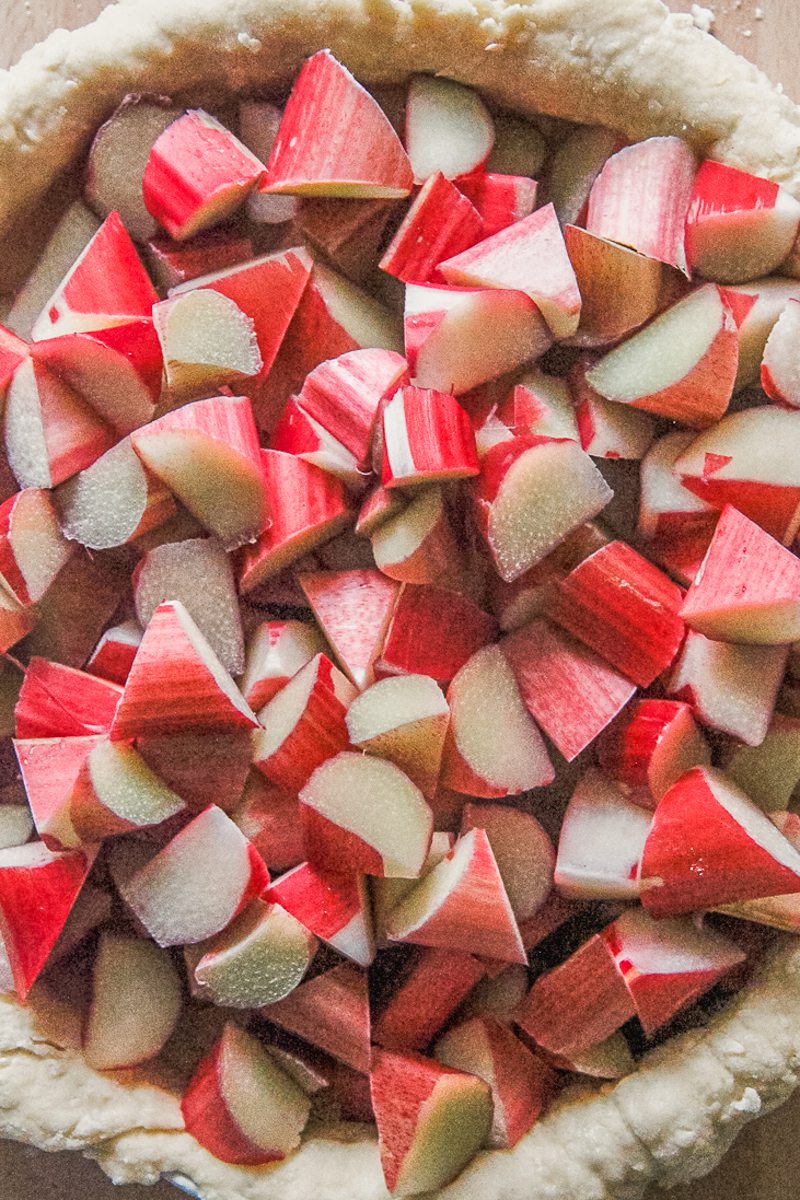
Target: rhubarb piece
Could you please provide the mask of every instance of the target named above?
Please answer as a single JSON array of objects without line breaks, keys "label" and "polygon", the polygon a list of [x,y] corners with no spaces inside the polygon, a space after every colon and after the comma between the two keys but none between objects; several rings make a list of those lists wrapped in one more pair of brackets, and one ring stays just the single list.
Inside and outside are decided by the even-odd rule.
[{"label": "rhubarb piece", "polygon": [[695,722],[689,704],[673,700],[643,699],[630,707],[602,736],[598,745],[598,760],[604,771],[629,791],[634,802],[645,808],[653,808],[673,783],[693,766],[710,766],[711,754],[708,744]]},{"label": "rhubarb piece", "polygon": [[613,541],[585,559],[555,587],[546,606],[547,616],[599,654],[622,674],[641,687],[647,687],[670,666],[679,651],[684,635],[684,622],[681,615],[682,594],[680,588],[649,562],[622,541]]},{"label": "rhubarb piece", "polygon": [[401,389],[383,409],[383,449],[382,484],[388,488],[450,481],[472,477],[480,473],[472,428],[468,415],[452,395],[430,389],[408,386]]},{"label": "rhubarb piece", "polygon": [[460,1015],[464,1020],[476,1017],[486,1017],[496,1021],[505,1026],[510,1026],[518,1009],[528,990],[529,985],[528,968],[520,964],[509,964],[498,974],[487,976],[477,982],[460,1011]]},{"label": "rhubarb piece", "polygon": [[80,667],[85,663],[104,629],[111,621],[128,586],[130,576],[122,559],[111,555],[98,557],[80,547],[67,561],[36,608],[37,624],[26,640],[25,650],[28,655],[46,657],[71,667]]},{"label": "rhubarb piece", "polygon": [[168,488],[147,470],[133,448],[129,438],[125,438],[103,454],[90,465],[60,486],[55,497],[60,516],[62,529],[68,539],[79,542],[91,550],[105,550],[124,545],[158,528],[176,513],[176,505]]},{"label": "rhubarb piece", "polygon": [[800,355],[797,348],[800,334],[800,301],[790,299],[769,335],[765,346],[760,373],[762,388],[771,398],[793,408],[800,408]]},{"label": "rhubarb piece", "polygon": [[364,876],[328,871],[307,862],[297,866],[273,882],[264,894],[265,899],[281,906],[308,930],[360,967],[368,967],[375,955],[375,944],[367,886]]},{"label": "rhubarb piece", "polygon": [[157,285],[165,293],[187,282],[252,261],[255,256],[252,239],[244,236],[232,236],[224,230],[214,230],[199,236],[188,243],[176,243],[165,236],[152,238],[147,244],[145,250],[149,270]]},{"label": "rhubarb piece", "polygon": [[307,662],[259,713],[260,729],[253,742],[253,764],[272,782],[290,792],[297,793],[316,768],[347,746],[346,709],[355,694],[355,688],[324,654],[317,654]]},{"label": "rhubarb piece", "polygon": [[148,211],[175,241],[184,241],[206,229],[223,221],[239,208],[264,172],[264,165],[233,134],[201,108],[187,112],[171,123],[154,142],[145,167],[142,184],[144,202]]},{"label": "rhubarb piece", "polygon": [[5,319],[6,326],[21,338],[30,339],[36,320],[56,288],[100,228],[101,223],[83,202],[78,198],[70,204],[55,226],[29,275],[18,291]]},{"label": "rhubarb piece", "polygon": [[30,358],[31,349],[26,342],[4,326],[0,325],[0,395],[4,396],[18,368]]},{"label": "rhubarb piece", "polygon": [[60,531],[58,520],[48,493],[44,489],[28,488],[12,496],[0,506],[0,577],[3,585],[21,605],[27,606],[40,600],[73,551]]},{"label": "rhubarb piece", "polygon": [[152,307],[158,300],[158,296],[137,254],[135,247],[118,214],[112,212],[76,259],[46,304],[33,326],[32,335],[35,341],[63,334],[102,329],[144,317],[150,317]]},{"label": "rhubarb piece", "polygon": [[429,800],[434,794],[438,784],[442,755],[449,718],[448,705],[438,685],[428,676],[411,674],[381,680],[356,697],[349,708],[346,719],[349,741],[353,747],[389,760],[403,770]]},{"label": "rhubarb piece", "polygon": [[608,353],[586,373],[586,379],[593,389],[607,399],[636,407],[698,429],[708,428],[725,414],[733,391],[738,361],[738,339],[735,323],[717,286],[710,284],[691,293],[670,307],[645,328]]},{"label": "rhubarb piece", "polygon": [[724,283],[736,283],[754,279],[772,273],[790,253],[800,228],[800,202],[778,184],[719,162],[708,160],[702,163],[697,173],[686,219],[686,251],[689,269],[709,279]]},{"label": "rhubarb piece", "polygon": [[341,480],[295,456],[275,450],[262,451],[262,467],[268,501],[267,506],[272,512],[271,522],[255,543],[243,551],[240,570],[240,589],[246,592],[339,533],[351,520],[349,504]]},{"label": "rhubarb piece", "polygon": [[394,763],[344,750],[318,766],[300,792],[300,809],[308,857],[316,865],[335,871],[361,872],[372,875],[409,878],[419,876],[429,850],[433,823],[432,813],[421,792]]},{"label": "rhubarb piece", "polygon": [[[307,197],[300,202],[295,225],[306,241],[348,279],[358,284],[385,283],[382,277],[376,277],[375,268],[383,246],[388,225],[398,211],[399,202],[378,199],[353,201],[347,199],[315,198]],[[288,200],[288,196],[267,196],[257,193],[256,199]],[[392,290],[386,287],[387,299]]]},{"label": "rhubarb piece", "polygon": [[440,583],[446,585],[448,581],[457,586],[463,571],[460,548],[450,520],[442,489],[434,485],[420,490],[407,506],[403,507],[395,514],[389,514],[372,533],[371,540],[375,564],[384,575],[404,583],[421,584]]},{"label": "rhubarb piece", "polygon": [[0,850],[21,846],[30,840],[34,830],[34,823],[29,804],[5,804],[0,807]]},{"label": "rhubarb piece", "polygon": [[694,439],[674,463],[673,470],[682,485],[702,500],[720,509],[728,502],[785,545],[792,541],[800,524],[800,474],[794,448],[800,429],[800,412],[769,405],[728,414],[714,426]]},{"label": "rhubarb piece", "polygon": [[98,736],[60,736],[43,738],[15,738],[14,745],[27,798],[38,836],[52,851],[78,847],[81,841],[71,821],[70,802],[72,789],[89,754],[102,739]]},{"label": "rhubarb piece", "polygon": [[701,724],[731,735],[752,746],[760,745],[766,735],[785,668],[789,648],[778,646],[746,646],[711,640],[690,629],[667,685],[668,694],[691,705],[695,717]]},{"label": "rhubarb piece", "polygon": [[287,402],[272,432],[269,443],[270,450],[295,456],[341,479],[348,488],[354,491],[361,490],[364,480],[354,456],[316,420],[307,413],[296,398],[291,397]]},{"label": "rhubarb piece", "polygon": [[418,1055],[401,1054],[383,1050],[375,1053],[370,1074],[371,1094],[377,1124],[382,1166],[387,1188],[395,1196],[413,1195],[437,1190],[455,1178],[485,1142],[492,1123],[491,1093],[486,1083],[472,1075],[450,1069]]},{"label": "rhubarb piece", "polygon": [[247,644],[245,666],[239,686],[247,702],[253,710],[258,711],[272,699],[306,663],[324,650],[324,642],[316,628],[295,620],[262,622],[251,634]]},{"label": "rhubarb piece", "polygon": [[647,1035],[651,1036],[677,1013],[713,987],[716,982],[745,960],[746,954],[734,943],[712,929],[700,927],[691,919],[654,920],[641,908],[628,908],[600,934],[613,956],[636,1007],[636,1013]]},{"label": "rhubarb piece", "polygon": [[157,825],[181,813],[185,808],[184,801],[158,778],[132,746],[103,739],[92,748],[81,766],[69,797],[69,819],[81,842],[97,842],[107,837]]},{"label": "rhubarb piece", "polygon": [[599,346],[615,342],[636,330],[654,315],[660,306],[663,268],[659,261],[627,249],[603,238],[598,237],[575,225],[569,224],[564,227],[565,244],[576,278],[582,301],[578,327],[573,336],[573,343],[583,346]]},{"label": "rhubarb piece", "polygon": [[[413,889],[418,880],[399,877],[371,877],[370,884],[374,924],[379,945],[386,945],[385,931],[386,921],[390,910]],[[419,875],[420,880],[449,854],[455,842],[455,834],[447,832],[434,831],[429,851]],[[438,817],[438,811],[434,814]]]},{"label": "rhubarb piece", "polygon": [[114,438],[107,426],[86,407],[81,399],[63,381],[29,357],[17,368],[8,391],[5,413],[5,447],[9,465],[20,487],[54,487],[91,464],[113,444]]},{"label": "rhubarb piece", "polygon": [[636,1008],[628,988],[611,951],[601,935],[594,935],[564,962],[535,981],[517,1015],[516,1023],[537,1045],[553,1054],[568,1058],[604,1041],[636,1014]]},{"label": "rhubarb piece", "polygon": [[621,244],[688,273],[684,236],[685,222],[691,199],[696,167],[694,155],[686,143],[675,137],[654,137],[619,150],[607,160],[592,186],[588,199],[586,229],[593,234]]},{"label": "rhubarb piece", "polygon": [[265,379],[273,365],[308,284],[312,266],[312,259],[303,248],[289,248],[191,280],[173,289],[171,297],[198,289],[210,289],[229,299],[252,321],[262,362],[261,375]]},{"label": "rhubarb piece", "polygon": [[547,146],[543,132],[534,122],[509,112],[502,112],[495,117],[495,141],[486,164],[486,172],[502,172],[522,176],[534,177],[538,175],[547,155]]},{"label": "rhubarb piece", "polygon": [[136,748],[156,775],[196,812],[212,803],[229,813],[240,803],[252,761],[252,741],[250,726],[234,731],[211,731],[202,729],[181,734],[149,735],[137,737]]},{"label": "rhubarb piece", "polygon": [[[442,771],[443,786],[471,795],[492,798],[513,795],[552,783],[555,776],[543,740],[525,707],[513,674],[499,647],[492,644],[477,651],[453,678],[447,693],[451,721],[446,743]],[[496,728],[503,728],[502,742],[497,740]],[[493,714],[492,724],[486,721],[487,710]]]},{"label": "rhubarb piece", "polygon": [[592,1078],[611,1081],[620,1079],[633,1072],[636,1064],[623,1033],[618,1031],[596,1045],[566,1056],[560,1055],[549,1055],[549,1060],[559,1069],[569,1071]]},{"label": "rhubarb piece", "polygon": [[106,931],[101,934],[94,965],[90,1008],[83,1036],[83,1054],[88,1065],[96,1070],[115,1070],[136,1066],[153,1058],[161,1051],[177,1024],[182,1006],[180,981],[168,954],[148,941]]},{"label": "rhubarb piece", "polygon": [[713,639],[756,645],[776,645],[790,642],[800,637],[800,564],[794,554],[729,504],[723,511],[701,569],[685,598],[681,612],[689,627]]},{"label": "rhubarb piece", "polygon": [[660,799],[643,852],[641,867],[641,901],[654,917],[667,917],[761,897],[800,892],[800,855],[755,804],[720,772],[700,767],[690,770]]},{"label": "rhubarb piece", "polygon": [[800,300],[800,284],[798,280],[772,276],[754,282],[723,289],[723,294],[737,321],[739,341],[739,364],[735,389],[739,390],[759,381],[761,363],[770,333],[786,307],[789,300]]},{"label": "rhubarb piece", "polygon": [[542,908],[552,889],[555,858],[552,843],[544,828],[532,814],[506,806],[468,802],[462,812],[461,835],[472,829],[482,829],[486,834],[515,917],[520,924],[530,919]]},{"label": "rhubarb piece", "polygon": [[522,292],[495,288],[458,288],[408,284],[405,295],[405,349],[410,371],[417,386],[460,395],[539,357],[551,344],[552,339],[547,326],[534,302]]},{"label": "rhubarb piece", "polygon": [[593,652],[543,620],[535,620],[504,638],[501,648],[513,671],[528,711],[569,762],[593,741],[622,709],[635,692],[635,686],[607,664]]},{"label": "rhubarb piece", "polygon": [[158,337],[150,319],[139,319],[90,332],[72,333],[50,338],[34,344],[33,359],[56,375],[79,395],[119,435],[126,435],[152,418],[161,392],[163,360]]},{"label": "rhubarb piece", "polygon": [[122,687],[55,662],[34,656],[29,662],[15,710],[15,730],[17,738],[76,737],[106,733],[111,727],[122,694]]},{"label": "rhubarb piece", "polygon": [[[272,152],[282,119],[282,110],[268,101],[247,99],[239,101],[239,132],[241,140],[261,163],[267,163]],[[299,201],[294,196],[262,193],[260,188],[268,180],[262,179],[256,189],[249,194],[247,201],[247,215],[249,220],[257,224],[275,225],[289,221],[297,216]]]},{"label": "rhubarb piece", "polygon": [[298,398],[305,411],[331,433],[356,459],[361,469],[369,464],[377,416],[383,401],[389,398],[406,379],[407,364],[402,356],[391,350],[378,348],[357,349],[319,364],[306,377]]},{"label": "rhubarb piece", "polygon": [[439,171],[449,180],[479,170],[486,162],[495,140],[494,123],[480,96],[475,90],[445,78],[422,75],[411,78],[407,94],[405,120],[405,143],[416,183],[422,183]]},{"label": "rhubarb piece", "polygon": [[574,402],[567,381],[559,377],[548,375],[536,368],[527,371],[517,382],[507,398],[497,409],[497,416],[515,433],[529,432],[542,437],[579,439],[579,434]]},{"label": "rhubarb piece", "polygon": [[253,770],[248,776],[238,804],[231,813],[233,820],[260,854],[271,871],[285,871],[300,864],[305,857],[297,797],[280,789]]},{"label": "rhubarb piece", "polygon": [[320,262],[314,260],[312,273],[268,377],[259,389],[256,402],[260,428],[269,432],[274,426],[276,415],[289,396],[302,390],[306,376],[321,363],[361,348],[378,348],[397,351],[403,348],[397,318],[372,296]]},{"label": "rhubarb piece", "polygon": [[623,141],[615,131],[604,126],[578,125],[556,147],[549,165],[548,194],[555,207],[558,218],[564,227],[582,220],[593,184],[611,155],[621,148]]},{"label": "rhubarb piece", "polygon": [[283,1159],[298,1146],[310,1112],[311,1104],[309,1097],[276,1062],[257,1040],[233,1023],[228,1023],[213,1050],[199,1065],[183,1097],[181,1109],[187,1132],[220,1161],[254,1167]]},{"label": "rhubarb piece", "polygon": [[409,941],[417,945],[436,946],[486,955],[504,962],[527,962],[514,915],[486,831],[474,828],[462,836],[448,856],[428,873],[388,914],[386,932],[389,941]]},{"label": "rhubarb piece", "polygon": [[551,1070],[542,1059],[537,1057],[509,1030],[490,1017],[476,1017],[452,1029],[439,1039],[433,1051],[438,1062],[481,1078],[491,1087],[494,1109],[489,1145],[494,1148],[511,1148],[534,1125],[554,1090],[555,1079]]},{"label": "rhubarb piece", "polygon": [[[484,456],[481,478],[476,484],[475,500],[478,519],[501,578],[509,583],[546,557],[571,531],[598,514],[611,498],[612,493],[587,454],[572,441],[521,434],[512,440],[496,446]],[[536,511],[536,522],[530,520],[530,511]]]},{"label": "rhubarb piece", "polygon": [[258,721],[186,609],[179,601],[169,601],[159,605],[146,629],[131,670],[114,720],[112,735],[117,739],[201,730],[223,732],[255,727]]},{"label": "rhubarb piece", "polygon": [[457,179],[458,190],[472,203],[482,222],[482,236],[487,238],[530,215],[535,207],[538,186],[535,180],[526,175],[481,171]]},{"label": "rhubarb piece", "polygon": [[14,987],[18,1000],[24,1003],[34,983],[44,968],[92,866],[94,855],[85,855],[77,851],[52,852],[40,841],[0,851],[0,922],[5,949],[13,975]]},{"label": "rhubarb piece", "polygon": [[560,894],[570,899],[635,899],[639,893],[637,871],[651,823],[650,814],[624,796],[619,786],[597,771],[589,771],[580,780],[567,806],[560,832],[554,882]]},{"label": "rhubarb piece", "polygon": [[288,1032],[296,1035],[358,1072],[368,1073],[370,1064],[370,1012],[366,973],[350,964],[343,964],[302,983],[286,1000],[270,1005],[261,1015]]},{"label": "rhubarb piece", "polygon": [[440,683],[448,683],[475,652],[493,640],[497,629],[493,618],[463,594],[428,585],[422,586],[404,585],[397,601],[379,662],[381,670],[387,674],[426,674]]},{"label": "rhubarb piece", "polygon": [[265,903],[256,899],[222,932],[199,945],[188,948],[185,952],[196,996],[225,1007],[250,1009],[282,1000],[298,986],[313,960],[317,946],[316,938],[292,915],[276,903]]},{"label": "rhubarb piece", "polygon": [[33,631],[36,625],[36,614],[33,608],[24,609],[3,587],[0,591],[0,651],[5,652],[11,648]]},{"label": "rhubarb piece", "polygon": [[450,285],[504,288],[524,292],[536,303],[554,334],[559,338],[573,335],[578,327],[581,305],[581,297],[554,208],[550,204],[440,264],[440,270]]},{"label": "rhubarb piece", "polygon": [[437,270],[439,263],[474,245],[482,236],[482,220],[468,198],[438,171],[428,177],[380,260],[379,267],[404,282],[422,284],[439,281],[441,277]]},{"label": "rhubarb piece", "polygon": [[148,625],[158,607],[167,601],[180,601],[190,615],[225,669],[232,675],[240,675],[244,668],[244,641],[233,571],[228,557],[216,539],[206,538],[164,544],[148,552],[138,564],[133,578],[134,600],[138,621],[144,628]]},{"label": "rhubarb piece", "polygon": [[254,540],[269,520],[269,498],[251,404],[248,399],[220,396],[187,405],[134,432],[131,436],[132,445],[146,467],[161,479],[199,521],[229,549]]},{"label": "rhubarb piece", "polygon": [[461,1003],[485,973],[483,965],[473,956],[449,949],[421,948],[394,986],[390,997],[373,1023],[372,1040],[381,1047],[392,1050],[424,1050],[447,1023]]},{"label": "rhubarb piece", "polygon": [[555,585],[585,558],[611,539],[598,525],[590,522],[580,526],[564,539],[550,554],[510,584],[496,577],[489,580],[492,608],[504,632],[521,627],[534,617],[542,614],[547,600]]},{"label": "rhubarb piece", "polygon": [[655,421],[650,415],[636,408],[606,400],[594,392],[585,381],[584,369],[580,367],[569,375],[576,402],[575,413],[581,446],[591,457],[615,460],[628,460],[639,461],[644,457],[655,436]]},{"label": "rhubarb piece", "polygon": [[238,828],[218,807],[211,805],[189,823],[154,855],[145,843],[115,843],[109,862],[115,883],[127,905],[157,943],[162,946],[196,944],[220,932],[262,892],[270,880],[263,861]]},{"label": "rhubarb piece", "polygon": [[85,192],[87,200],[94,211],[104,218],[116,211],[132,237],[143,243],[156,234],[157,224],[145,205],[142,189],[143,177],[152,146],[165,129],[181,115],[180,111],[159,98],[128,95],[95,135],[89,154]]},{"label": "rhubarb piece", "polygon": [[411,166],[398,138],[377,102],[327,50],[322,50],[306,60],[294,83],[268,164],[264,192],[338,197],[390,199],[409,195],[413,181]]},{"label": "rhubarb piece", "polygon": [[638,533],[647,540],[657,539],[660,545],[681,536],[685,531],[695,529],[707,531],[709,540],[718,519],[715,509],[684,486],[673,470],[674,464],[694,440],[694,435],[687,431],[677,431],[660,437],[650,448],[642,461],[640,471],[640,506],[638,522]]},{"label": "rhubarb piece", "polygon": [[228,297],[210,288],[198,288],[163,301],[153,307],[153,322],[163,355],[166,388],[172,403],[214,391],[224,385],[234,388],[259,375],[263,365],[252,320]]},{"label": "rhubarb piece", "polygon": [[724,770],[731,780],[743,790],[753,802],[767,812],[781,811],[789,807],[800,779],[800,720],[777,712],[772,718],[765,738],[758,747],[733,744],[727,748],[723,761]]}]

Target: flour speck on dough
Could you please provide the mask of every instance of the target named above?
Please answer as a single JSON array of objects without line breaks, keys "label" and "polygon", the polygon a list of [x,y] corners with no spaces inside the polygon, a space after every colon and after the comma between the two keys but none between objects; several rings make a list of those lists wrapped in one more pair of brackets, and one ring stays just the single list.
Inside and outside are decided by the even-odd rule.
[{"label": "flour speck on dough", "polygon": [[262,49],[262,43],[258,38],[254,37],[245,31],[240,31],[237,36],[237,40],[239,44],[256,54]]}]

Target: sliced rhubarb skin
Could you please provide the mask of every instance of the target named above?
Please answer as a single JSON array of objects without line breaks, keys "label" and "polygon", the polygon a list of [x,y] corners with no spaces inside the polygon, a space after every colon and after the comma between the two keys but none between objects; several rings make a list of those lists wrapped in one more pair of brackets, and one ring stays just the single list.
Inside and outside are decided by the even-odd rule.
[{"label": "sliced rhubarb skin", "polygon": [[549,616],[599,654],[624,675],[641,687],[647,687],[670,666],[678,652],[684,636],[684,622],[681,616],[682,592],[669,578],[623,542],[616,540],[584,560],[557,586],[547,607]]},{"label": "sliced rhubarb skin", "polygon": [[340,63],[325,49],[308,58],[295,81],[267,167],[265,191],[272,192],[361,198],[393,198],[408,195],[414,182],[411,166],[398,138],[378,104]]}]

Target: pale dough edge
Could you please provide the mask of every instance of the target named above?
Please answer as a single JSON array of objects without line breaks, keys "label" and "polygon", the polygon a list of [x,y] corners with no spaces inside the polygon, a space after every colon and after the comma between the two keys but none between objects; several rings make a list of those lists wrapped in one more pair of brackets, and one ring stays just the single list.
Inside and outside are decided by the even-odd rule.
[{"label": "pale dough edge", "polygon": [[498,0],[148,0],[121,0],[90,25],[69,33],[57,31],[0,76],[0,229],[21,213],[83,149],[90,134],[127,92],[147,91],[199,98],[211,87],[228,93],[288,83],[306,55],[326,45],[365,81],[402,80],[414,71],[436,71],[481,86],[512,107],[616,126],[631,138],[670,133],[685,136],[698,149],[779,181],[800,196],[800,110],[749,63],[693,26],[689,17],[669,13],[660,0],[530,0],[522,5]]},{"label": "pale dough edge", "polygon": [[[287,83],[306,54],[327,45],[365,81],[399,81],[413,71],[438,71],[484,88],[511,107],[615,126],[631,138],[668,133],[684,135],[697,149],[776,180],[800,196],[800,113],[760,72],[654,0],[532,0],[524,7],[493,2],[355,0],[224,0],[123,0],[91,25],[68,35],[59,30],[0,78],[0,227],[17,219],[84,147],[92,131],[129,91],[177,92],[198,100],[211,86],[232,91]],[[639,1197],[649,1181],[679,1182],[711,1170],[745,1122],[785,1100],[796,1084],[800,1050],[800,949],[785,945],[759,977],[704,1034],[677,1039],[606,1095],[560,1105],[511,1153],[484,1155],[441,1195],[442,1200],[585,1200]],[[217,1162],[181,1131],[175,1098],[147,1085],[134,1089],[90,1071],[73,1048],[35,1037],[30,1014],[4,1002],[0,1014],[0,1132],[48,1149],[79,1148],[91,1153],[113,1179],[152,1182],[164,1171],[192,1177],[208,1200],[384,1200],[374,1144],[313,1141],[285,1165],[265,1172],[243,1171]]]},{"label": "pale dough edge", "polygon": [[[634,1074],[600,1094],[569,1094],[510,1152],[483,1153],[437,1200],[639,1200],[649,1183],[673,1184],[702,1175],[714,1167],[745,1123],[781,1104],[795,1087],[800,1069],[800,943],[781,941],[746,989],[705,1029],[681,1035],[647,1057]],[[46,1149],[79,1149],[93,1157],[114,1181],[152,1183],[165,1173],[193,1180],[205,1200],[387,1200],[373,1139],[350,1142],[314,1137],[284,1164],[259,1171],[219,1163],[184,1132],[176,1096],[135,1075],[126,1082],[88,1069],[79,1052],[79,1034],[69,1011],[50,1005],[22,1009],[11,999],[0,999],[0,1134]]]}]

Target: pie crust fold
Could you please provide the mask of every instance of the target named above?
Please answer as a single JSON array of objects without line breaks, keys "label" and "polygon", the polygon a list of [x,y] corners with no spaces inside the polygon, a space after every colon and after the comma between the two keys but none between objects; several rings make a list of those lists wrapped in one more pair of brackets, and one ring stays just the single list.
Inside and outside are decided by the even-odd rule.
[{"label": "pie crust fold", "polygon": [[[128,92],[166,93],[189,102],[287,86],[306,56],[326,46],[365,83],[401,82],[414,72],[440,73],[478,87],[509,107],[614,127],[633,140],[664,133],[684,136],[703,156],[719,158],[780,183],[800,197],[800,110],[753,66],[654,0],[172,0],[121,0],[92,24],[71,33],[57,31],[0,76],[0,232],[29,220],[32,206],[85,148],[97,127]],[[635,1074],[600,1092],[574,1089],[511,1151],[482,1153],[455,1182],[438,1194],[443,1200],[637,1200],[651,1182],[670,1184],[702,1175],[715,1166],[744,1124],[787,1099],[800,1072],[800,944],[783,939],[750,983],[706,1029],[678,1036],[643,1060]],[[368,1134],[356,1141],[313,1136],[287,1163],[260,1169],[231,1167],[216,1160],[183,1131],[178,1098],[138,1073],[101,1075],[83,1063],[74,1015],[52,1000],[24,1009],[0,996],[0,1134],[49,1150],[79,1149],[91,1155],[116,1182],[153,1182],[164,1174],[191,1181],[205,1200],[386,1200],[376,1143]]]}]

